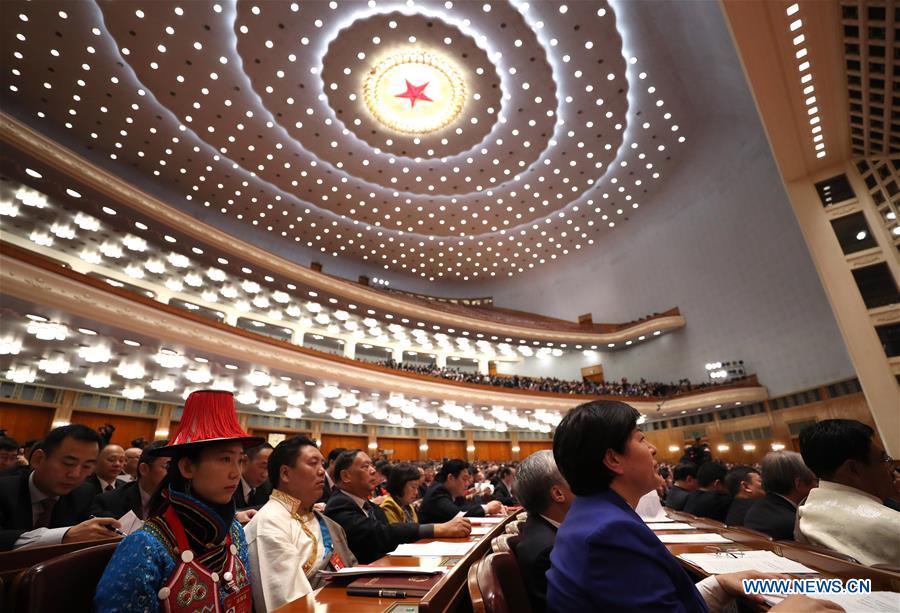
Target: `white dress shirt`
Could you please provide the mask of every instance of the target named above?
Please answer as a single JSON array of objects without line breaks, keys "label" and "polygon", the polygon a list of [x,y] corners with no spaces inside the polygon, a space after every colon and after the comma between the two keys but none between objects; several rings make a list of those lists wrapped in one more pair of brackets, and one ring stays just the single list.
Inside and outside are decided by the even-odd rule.
[{"label": "white dress shirt", "polygon": [[[20,535],[14,544],[14,549],[29,547],[61,544],[66,533],[70,526],[54,528],[39,528],[28,531]],[[54,498],[58,501],[59,496],[53,497],[45,495],[34,483],[34,472],[29,475],[28,482],[32,511],[32,525],[37,521],[43,511],[42,501],[48,498]]]}]

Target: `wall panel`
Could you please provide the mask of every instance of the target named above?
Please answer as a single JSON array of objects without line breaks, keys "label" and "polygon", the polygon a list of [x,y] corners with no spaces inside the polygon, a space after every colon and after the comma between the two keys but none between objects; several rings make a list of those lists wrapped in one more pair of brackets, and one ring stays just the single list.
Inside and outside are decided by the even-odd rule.
[{"label": "wall panel", "polygon": [[525,458],[536,451],[547,449],[552,449],[552,441],[520,441],[519,444],[520,449],[519,456],[520,460]]},{"label": "wall panel", "polygon": [[103,425],[108,423],[113,425],[116,429],[111,438],[110,442],[126,448],[131,447],[131,441],[141,437],[148,441],[153,441],[156,425],[156,418],[147,418],[124,416],[112,414],[77,411],[73,411],[70,422],[86,425],[96,430]]},{"label": "wall panel", "polygon": [[9,403],[0,403],[0,429],[7,429],[7,434],[16,440],[20,445],[28,440],[41,438],[50,430],[54,413],[54,409],[46,407],[34,407],[25,405]]},{"label": "wall panel", "polygon": [[427,443],[429,447],[427,454],[429,459],[438,461],[444,458],[453,459],[466,459],[466,442],[461,440],[430,439]]},{"label": "wall panel", "polygon": [[476,449],[474,455],[476,461],[493,461],[506,462],[512,459],[511,444],[509,441],[490,441],[476,440],[475,445]]},{"label": "wall panel", "polygon": [[366,436],[347,435],[337,434],[329,434],[323,433],[321,436],[321,443],[320,448],[322,452],[326,457],[331,450],[335,448],[342,447],[346,449],[360,449],[368,453],[367,445],[368,441]]},{"label": "wall panel", "polygon": [[395,452],[387,458],[391,460],[412,461],[418,460],[419,450],[419,444],[418,439],[402,438],[379,437],[377,440],[379,450],[392,450]]}]

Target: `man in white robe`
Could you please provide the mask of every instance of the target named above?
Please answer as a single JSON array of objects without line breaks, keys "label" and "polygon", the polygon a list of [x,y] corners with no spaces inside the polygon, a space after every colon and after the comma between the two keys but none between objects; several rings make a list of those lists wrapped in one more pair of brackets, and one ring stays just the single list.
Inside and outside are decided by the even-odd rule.
[{"label": "man in white robe", "polygon": [[825,547],[853,557],[864,565],[885,564],[900,566],[900,513],[884,504],[885,500],[897,495],[893,478],[893,461],[874,437],[874,432],[869,426],[853,420],[834,419],[818,422],[800,433],[801,454],[805,463],[819,478],[819,487],[812,490],[798,509],[797,539]]},{"label": "man in white robe", "polygon": [[313,441],[305,437],[294,437],[279,444],[269,458],[270,480],[274,487],[271,497],[245,528],[249,551],[253,599],[256,611],[271,611],[306,595],[324,583],[320,571],[356,565],[357,561],[348,547],[343,529],[336,523],[313,509],[313,504],[322,494],[325,473],[322,455]]}]

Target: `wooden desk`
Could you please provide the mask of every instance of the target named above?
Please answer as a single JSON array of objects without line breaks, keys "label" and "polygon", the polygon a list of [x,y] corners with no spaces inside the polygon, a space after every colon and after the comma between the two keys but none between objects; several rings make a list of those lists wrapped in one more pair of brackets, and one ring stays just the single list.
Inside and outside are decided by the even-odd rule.
[{"label": "wooden desk", "polygon": [[[394,605],[405,604],[416,606],[420,612],[454,611],[460,609],[468,597],[466,590],[466,579],[469,567],[490,552],[492,538],[505,532],[506,525],[514,519],[515,515],[511,514],[495,525],[487,535],[465,539],[427,539],[418,542],[425,543],[437,540],[452,542],[476,541],[476,545],[464,556],[455,562],[449,562],[452,566],[435,586],[421,599],[413,598],[401,599],[358,596],[349,596],[346,592],[346,587],[328,584],[306,596],[288,604],[277,610],[281,613],[379,613]],[[376,565],[422,567],[442,566],[440,558],[420,558],[405,556],[385,556],[372,564]]]}]

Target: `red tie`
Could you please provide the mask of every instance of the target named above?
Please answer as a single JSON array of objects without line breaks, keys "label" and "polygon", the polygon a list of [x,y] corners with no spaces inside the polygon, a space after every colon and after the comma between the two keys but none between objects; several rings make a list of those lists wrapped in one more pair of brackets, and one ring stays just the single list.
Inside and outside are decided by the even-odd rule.
[{"label": "red tie", "polygon": [[51,498],[46,498],[40,501],[41,508],[41,512],[34,524],[34,528],[49,528],[53,509],[57,499]]}]

